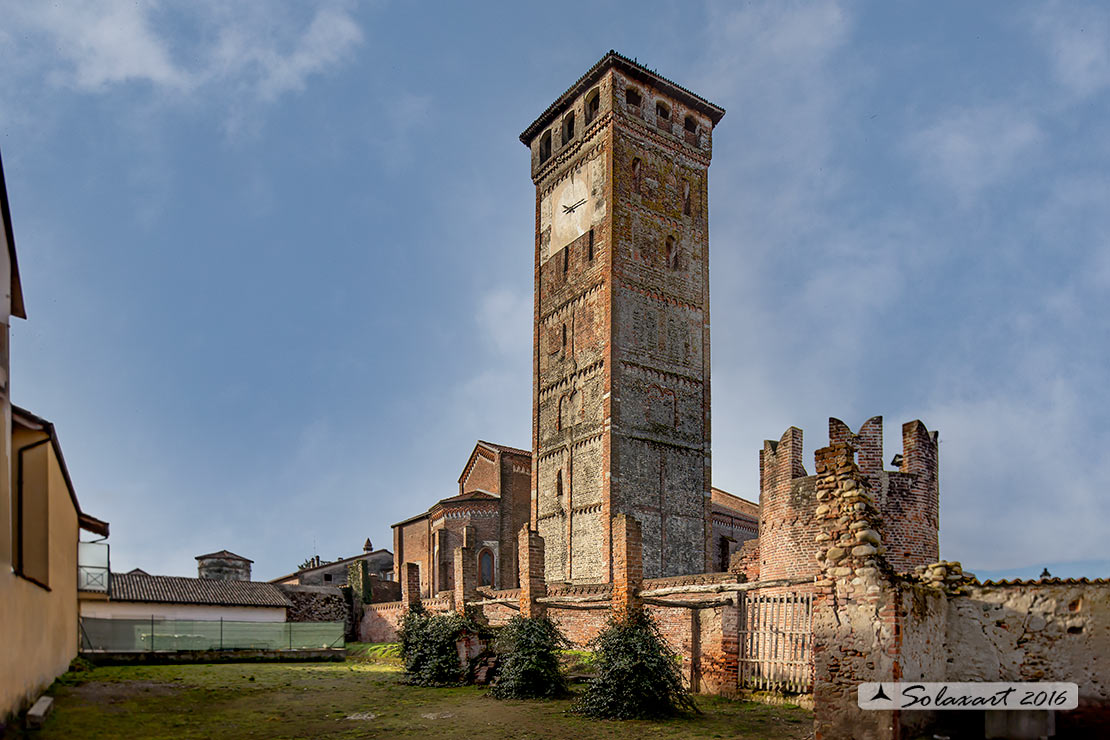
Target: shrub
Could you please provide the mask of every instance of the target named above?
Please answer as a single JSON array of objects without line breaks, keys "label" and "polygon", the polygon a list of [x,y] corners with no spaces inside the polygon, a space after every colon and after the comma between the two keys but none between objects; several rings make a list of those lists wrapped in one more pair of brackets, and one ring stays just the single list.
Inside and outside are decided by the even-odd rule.
[{"label": "shrub", "polygon": [[591,644],[596,656],[596,677],[590,680],[584,693],[575,705],[575,711],[593,717],[614,719],[657,718],[698,710],[683,683],[677,656],[665,643],[654,620],[640,608],[611,618],[606,628]]},{"label": "shrub", "polygon": [[496,643],[496,650],[502,656],[498,681],[491,689],[491,694],[499,699],[514,698],[521,699],[538,698],[547,699],[564,697],[569,693],[566,678],[559,665],[559,651],[569,644],[552,621],[546,616],[527,618],[516,614],[501,630]]},{"label": "shrub", "polygon": [[474,630],[474,626],[468,619],[454,612],[430,615],[421,607],[414,607],[405,614],[399,631],[401,650],[406,678],[410,683],[427,686],[440,686],[460,684],[465,677],[464,668],[460,662],[456,642],[463,633]]}]

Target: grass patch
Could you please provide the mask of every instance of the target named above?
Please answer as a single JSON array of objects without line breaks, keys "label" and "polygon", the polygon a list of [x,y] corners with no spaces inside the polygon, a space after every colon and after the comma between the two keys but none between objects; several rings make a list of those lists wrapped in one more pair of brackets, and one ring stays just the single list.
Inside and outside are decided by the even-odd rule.
[{"label": "grass patch", "polygon": [[661,721],[598,721],[569,714],[570,700],[543,702],[514,700],[494,701],[483,688],[468,686],[435,689],[403,684],[398,666],[360,659],[344,663],[111,666],[82,671],[80,685],[60,680],[52,689],[57,703],[43,730],[26,736],[49,740],[65,738],[171,739],[216,738],[419,738],[423,740],[481,737],[485,740],[517,738],[587,740],[645,735],[654,738],[760,738],[800,740],[810,735],[813,715],[807,711],[698,696],[699,716]]},{"label": "grass patch", "polygon": [[376,662],[400,665],[402,660],[400,643],[355,643],[350,642],[346,643],[348,660],[367,662]]}]

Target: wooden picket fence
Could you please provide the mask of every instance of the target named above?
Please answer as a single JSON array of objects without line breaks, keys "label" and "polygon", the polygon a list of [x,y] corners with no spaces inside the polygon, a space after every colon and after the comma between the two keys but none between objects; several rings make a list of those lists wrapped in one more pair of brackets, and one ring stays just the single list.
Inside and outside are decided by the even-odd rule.
[{"label": "wooden picket fence", "polygon": [[808,693],[812,691],[813,682],[812,593],[784,593],[761,595],[750,591],[741,598],[739,676],[740,686],[747,689],[796,693]]}]

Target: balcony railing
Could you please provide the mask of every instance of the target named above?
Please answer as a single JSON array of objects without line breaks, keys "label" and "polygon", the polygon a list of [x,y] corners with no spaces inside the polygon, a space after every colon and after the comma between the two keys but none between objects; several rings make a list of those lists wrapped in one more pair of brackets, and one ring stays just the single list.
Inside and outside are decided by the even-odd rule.
[{"label": "balcony railing", "polygon": [[78,542],[78,590],[96,592],[107,593],[109,589],[110,568],[108,544],[97,542]]}]

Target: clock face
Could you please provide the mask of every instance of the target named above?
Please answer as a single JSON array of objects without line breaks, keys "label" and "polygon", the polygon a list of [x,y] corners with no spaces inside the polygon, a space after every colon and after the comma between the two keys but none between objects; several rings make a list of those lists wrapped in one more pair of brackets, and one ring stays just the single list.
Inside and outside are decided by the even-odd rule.
[{"label": "clock face", "polygon": [[556,188],[553,205],[551,246],[554,252],[586,233],[590,227],[592,219],[592,207],[588,185],[582,173],[577,173],[577,178],[573,175]]},{"label": "clock face", "polygon": [[582,164],[570,173],[542,198],[540,212],[540,232],[550,229],[550,238],[542,245],[541,264],[559,253],[566,245],[585,234],[605,217],[605,210],[603,193],[605,180],[605,160],[599,156]]}]

